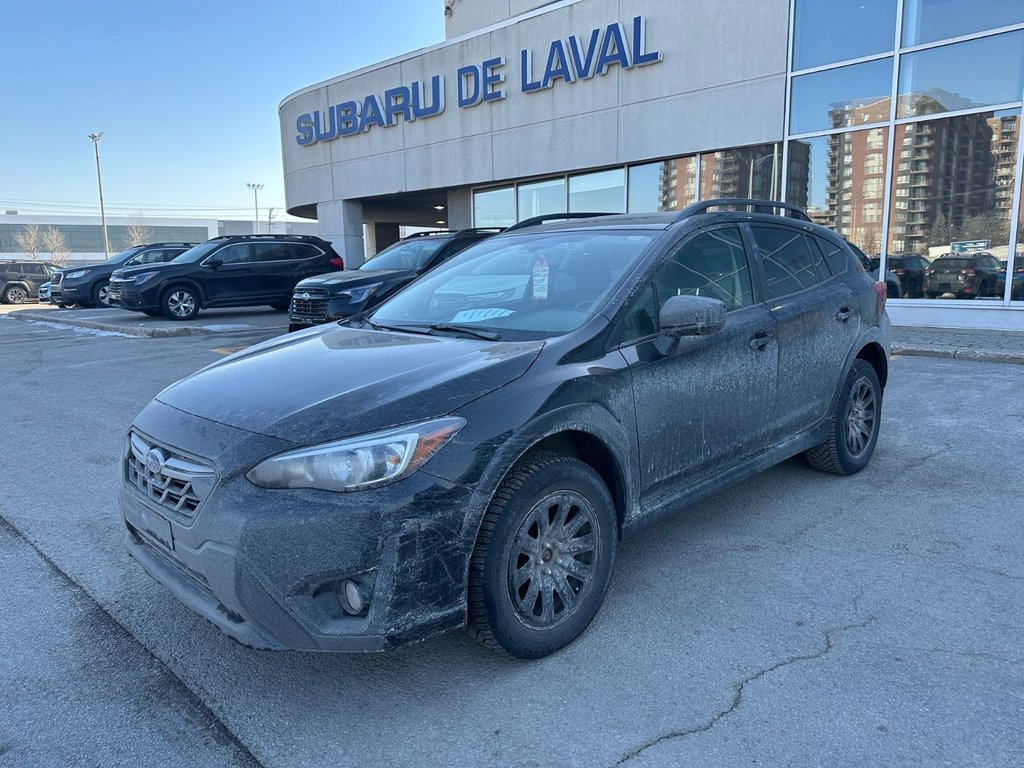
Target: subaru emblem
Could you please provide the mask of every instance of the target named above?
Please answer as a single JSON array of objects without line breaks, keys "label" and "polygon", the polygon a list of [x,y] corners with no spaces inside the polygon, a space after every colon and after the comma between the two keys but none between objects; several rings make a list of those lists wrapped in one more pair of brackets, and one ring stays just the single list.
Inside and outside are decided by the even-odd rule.
[{"label": "subaru emblem", "polygon": [[312,296],[308,293],[304,293],[299,297],[303,300],[310,300]]},{"label": "subaru emblem", "polygon": [[159,449],[153,448],[146,453],[144,457],[144,463],[149,472],[155,475],[160,475],[164,467],[166,461],[165,457]]}]

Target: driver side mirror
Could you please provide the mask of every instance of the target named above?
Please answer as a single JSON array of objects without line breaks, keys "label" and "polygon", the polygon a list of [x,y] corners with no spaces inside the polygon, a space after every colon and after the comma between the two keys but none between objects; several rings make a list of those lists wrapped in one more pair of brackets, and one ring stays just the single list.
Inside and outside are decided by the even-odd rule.
[{"label": "driver side mirror", "polygon": [[208,259],[205,266],[215,269],[219,268],[223,264],[223,260],[217,257],[213,257]]},{"label": "driver side mirror", "polygon": [[661,309],[659,315],[660,334],[672,338],[679,338],[685,336],[700,336],[713,334],[722,330],[726,323],[726,310],[723,302],[713,298],[689,295],[670,296]]}]

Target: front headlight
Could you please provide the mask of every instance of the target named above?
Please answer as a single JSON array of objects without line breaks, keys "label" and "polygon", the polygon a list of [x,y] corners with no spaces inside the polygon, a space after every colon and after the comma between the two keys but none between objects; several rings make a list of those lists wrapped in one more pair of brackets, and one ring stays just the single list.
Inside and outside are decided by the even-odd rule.
[{"label": "front headlight", "polygon": [[150,279],[159,274],[157,271],[152,271],[150,272],[142,273],[135,276],[134,279],[136,285],[140,284]]},{"label": "front headlight", "polygon": [[382,282],[373,284],[345,290],[339,292],[338,296],[344,298],[348,299],[350,303],[357,304],[363,303],[371,297],[383,286]]},{"label": "front headlight", "polygon": [[69,273],[65,275],[66,278],[71,279],[75,279],[83,277],[88,274],[89,270],[82,269],[84,270],[77,270]]},{"label": "front headlight", "polygon": [[308,488],[342,492],[359,490],[389,483],[415,472],[450,440],[466,422],[458,417],[449,417],[283,453],[264,460],[245,475],[255,485],[266,488]]}]

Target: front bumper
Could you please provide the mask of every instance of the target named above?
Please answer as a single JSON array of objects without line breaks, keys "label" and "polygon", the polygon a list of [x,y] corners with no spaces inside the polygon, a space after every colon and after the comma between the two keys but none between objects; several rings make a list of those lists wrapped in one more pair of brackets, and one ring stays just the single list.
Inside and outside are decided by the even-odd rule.
[{"label": "front bumper", "polygon": [[[245,646],[278,650],[349,651],[383,651],[465,623],[466,577],[472,544],[465,522],[472,510],[479,512],[484,501],[467,488],[418,472],[397,483],[368,491],[344,494],[305,490],[269,490],[256,487],[243,477],[246,470],[264,457],[295,446],[194,417],[155,402],[136,419],[136,429],[150,438],[172,436],[176,449],[207,456],[216,467],[220,478],[191,521],[180,519],[127,483],[121,484],[120,507],[127,528],[126,545],[132,557],[185,604]],[[344,579],[355,579],[370,591],[369,608],[364,616],[347,615],[337,596]]]}]

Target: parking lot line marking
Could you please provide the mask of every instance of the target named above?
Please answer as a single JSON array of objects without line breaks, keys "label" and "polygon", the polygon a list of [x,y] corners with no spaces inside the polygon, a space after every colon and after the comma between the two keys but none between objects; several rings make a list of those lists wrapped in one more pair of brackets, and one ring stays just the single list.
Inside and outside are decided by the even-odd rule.
[{"label": "parking lot line marking", "polygon": [[246,348],[244,345],[243,346],[231,347],[221,347],[212,349],[213,352],[223,355],[229,355],[242,350]]}]

